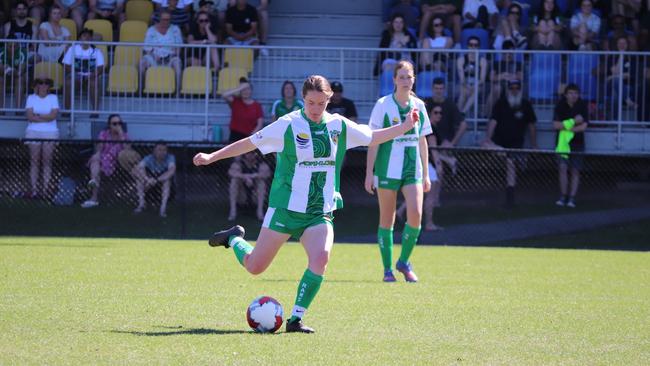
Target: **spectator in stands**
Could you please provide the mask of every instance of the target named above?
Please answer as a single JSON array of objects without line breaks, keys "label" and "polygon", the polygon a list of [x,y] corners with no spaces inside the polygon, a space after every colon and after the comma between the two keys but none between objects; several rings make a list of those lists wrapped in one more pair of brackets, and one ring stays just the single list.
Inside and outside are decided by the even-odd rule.
[{"label": "spectator in stands", "polygon": [[67,75],[71,75],[74,62],[75,77],[65,77],[65,94],[64,105],[67,110],[71,107],[72,88],[72,82],[74,78],[76,92],[77,90],[81,96],[86,95],[90,98],[91,106],[94,111],[98,111],[99,107],[100,95],[103,90],[103,73],[105,62],[102,51],[89,43],[92,39],[94,33],[92,29],[84,28],[79,33],[78,39],[81,43],[69,48],[66,52],[63,58],[63,64]]},{"label": "spectator in stands", "polygon": [[[519,149],[523,148],[526,131],[530,132],[530,142],[533,149],[537,149],[536,133],[535,124],[537,120],[533,107],[529,100],[523,97],[520,80],[512,79],[507,82],[508,91],[498,100],[493,109],[487,129],[485,138],[481,144],[482,147],[492,149]],[[506,208],[512,208],[515,202],[514,193],[516,183],[517,165],[522,165],[525,161],[525,155],[509,153],[506,156]]]},{"label": "spectator in stands", "polygon": [[601,24],[601,20],[593,11],[593,4],[591,0],[581,0],[580,11],[571,17],[570,24],[574,49],[581,50],[593,50],[597,48],[594,43],[598,40]]},{"label": "spectator in stands", "polygon": [[[114,29],[119,29],[122,22],[126,20],[124,9],[125,0],[88,0],[89,10],[88,15],[88,19],[104,19],[110,21],[112,24]],[[115,37],[113,38],[117,40],[119,38]]]},{"label": "spectator in stands", "polygon": [[26,49],[22,48],[20,43],[16,42],[16,37],[10,34],[7,38],[8,42],[4,42],[0,50],[0,109],[5,107],[7,84],[10,86],[10,90],[13,92],[15,105],[18,108],[22,108],[23,99],[28,79],[25,72],[27,68],[27,53]]},{"label": "spectator in stands", "polygon": [[[269,18],[268,12],[268,8],[269,0],[249,0],[248,3],[256,8],[257,12],[258,20],[258,29],[259,45],[266,45],[268,40]],[[262,48],[261,55],[268,55],[268,50]]]},{"label": "spectator in stands", "polygon": [[[451,49],[454,43],[451,37],[446,36],[444,33],[444,20],[441,16],[435,15],[432,19],[428,34],[432,35],[425,37],[422,41],[422,49],[429,50],[437,50]],[[447,64],[448,54],[441,52],[425,52],[420,54],[420,65],[423,70],[431,70],[435,71],[446,72]]]},{"label": "spectator in stands", "polygon": [[294,83],[288,80],[287,80],[282,84],[281,91],[281,99],[276,100],[273,104],[271,110],[272,122],[285,115],[289,113],[300,109],[304,107],[304,105],[302,101],[296,97],[297,92]]},{"label": "spectator in stands", "polygon": [[389,13],[389,17],[384,20],[386,24],[386,29],[390,29],[392,24],[391,20],[392,20],[394,16],[399,14],[403,17],[405,29],[415,37],[417,36],[419,21],[420,13],[417,5],[414,4],[414,1],[410,0],[400,0],[398,3],[391,7]]},{"label": "spectator in stands", "polygon": [[144,42],[148,45],[142,48],[144,52],[140,64],[140,72],[141,78],[145,76],[146,69],[153,66],[167,66],[171,67],[175,70],[177,91],[180,87],[181,65],[181,60],[179,56],[180,51],[179,48],[171,47],[171,45],[184,43],[181,31],[177,26],[171,24],[171,13],[167,10],[163,9],[160,13],[158,22],[149,28],[146,33]]},{"label": "spectator in stands", "polygon": [[[191,13],[194,0],[176,0],[177,4],[176,6],[177,8],[185,10],[187,13]],[[152,1],[154,5],[155,11],[159,12],[164,9],[168,8],[170,3],[169,0],[152,0]]]},{"label": "spectator in stands", "polygon": [[637,87],[646,92],[640,93],[639,104],[639,108],[637,108],[637,117],[639,121],[650,122],[650,57],[645,57],[644,64],[638,66],[643,68],[640,73],[639,78],[641,80],[637,80]]},{"label": "spectator in stands", "polygon": [[219,36],[219,42],[223,41],[224,37],[225,29],[225,19],[226,9],[228,8],[230,0],[194,0],[196,10],[196,14],[201,11],[206,12],[209,16],[211,21],[210,21],[214,31],[212,32]]},{"label": "spectator in stands", "polygon": [[615,16],[619,15],[623,17],[624,22],[631,25],[634,32],[638,34],[640,30],[640,26],[638,16],[642,8],[642,0],[611,0],[611,14]]},{"label": "spectator in stands", "polygon": [[[436,146],[448,149],[456,146],[467,129],[467,125],[465,118],[451,98],[446,97],[446,91],[445,80],[442,78],[437,78],[433,80],[432,98],[426,98],[424,101],[428,111],[433,111],[440,107],[441,116],[430,116],[436,140]],[[436,206],[440,206],[440,193],[445,176],[445,172],[442,165],[436,163],[436,169],[438,180],[436,184],[432,184],[433,199]],[[442,150],[437,153],[437,158],[448,166],[454,175],[457,169],[457,159],[453,156],[449,150]]]},{"label": "spectator in stands", "polygon": [[87,164],[90,170],[90,179],[87,186],[92,190],[91,197],[80,205],[84,208],[91,208],[99,205],[98,194],[102,175],[106,177],[110,177],[115,173],[118,168],[118,154],[130,145],[123,143],[129,139],[124,122],[119,114],[111,114],[108,118],[107,127],[100,132],[97,138],[99,142],[96,146],[96,150],[89,160]]},{"label": "spectator in stands", "polygon": [[230,142],[234,142],[250,136],[261,129],[263,126],[263,120],[264,116],[261,104],[256,101],[252,98],[252,86],[246,78],[241,78],[239,87],[233,88],[222,93],[222,97],[226,100],[231,109],[230,132]]},{"label": "spectator in stands", "polygon": [[[28,139],[38,139],[57,140],[59,137],[59,131],[57,125],[57,117],[59,110],[58,99],[56,95],[48,93],[52,84],[52,80],[48,79],[34,79],[34,94],[28,96],[26,103],[26,115],[28,123],[25,137]],[[52,193],[50,185],[52,173],[52,160],[56,144],[55,142],[29,141],[25,143],[29,146],[30,156],[30,173],[31,191],[26,196],[30,198],[47,197]],[[42,177],[43,183],[40,191],[38,188],[39,172],[42,171]]]},{"label": "spectator in stands", "polygon": [[[62,17],[62,9],[56,6],[50,8],[48,21],[40,24],[39,29],[39,36],[40,40],[49,41],[56,41],[58,42],[70,40],[71,35],[70,30],[60,24],[60,21]],[[59,62],[67,47],[67,45],[54,43],[50,44],[46,43],[41,43],[38,48],[38,54],[43,61],[50,62]]]},{"label": "spectator in stands", "polygon": [[264,206],[268,192],[267,188],[268,184],[267,180],[271,177],[271,170],[267,164],[253,151],[236,158],[230,167],[228,172],[230,179],[229,192],[230,208],[228,220],[233,222],[237,217],[237,204],[246,204],[249,196],[254,196],[256,204],[256,216],[258,220],[263,221],[265,212]]},{"label": "spectator in stands", "polygon": [[[508,52],[501,54],[501,60],[497,61],[495,60],[490,72],[491,88],[486,104],[487,108],[491,110],[495,102],[501,97],[502,93],[506,88],[506,83],[515,80],[523,80],[523,67],[522,63],[515,60],[515,54]],[[502,44],[503,50],[509,51],[514,49],[514,45],[511,40],[507,40]]]},{"label": "spectator in stands", "polygon": [[453,0],[425,0],[420,1],[422,14],[419,32],[419,38],[423,40],[434,33],[427,34],[427,29],[431,23],[434,17],[440,17],[446,25],[453,30],[453,43],[460,43],[461,23],[461,18],[459,14],[461,6],[461,1]]},{"label": "spectator in stands", "polygon": [[351,120],[356,122],[358,116],[357,112],[356,107],[353,101],[347,98],[343,97],[343,86],[340,82],[336,81],[331,83],[331,87],[333,94],[330,99],[329,103],[326,108],[327,112],[332,114],[337,113]]},{"label": "spectator in stands", "polygon": [[[211,18],[208,13],[201,11],[197,14],[196,22],[192,24],[191,30],[188,36],[188,43],[191,44],[216,45],[218,42],[218,29],[214,26],[213,26]],[[206,65],[206,48],[193,48],[188,51],[192,52],[190,62],[192,66],[197,66]],[[213,47],[209,49],[210,51],[210,58],[213,68],[217,71],[220,67],[220,61],[218,49]]]},{"label": "spectator in stands", "polygon": [[29,17],[33,19],[35,24],[34,25],[38,27],[45,17],[46,11],[46,0],[28,0],[24,3],[27,5]]},{"label": "spectator in stands", "polygon": [[463,18],[463,28],[482,28],[488,30],[494,30],[498,22],[499,11],[494,0],[465,0],[462,12]]},{"label": "spectator in stands", "polygon": [[75,23],[77,29],[82,29],[88,10],[86,3],[86,0],[53,0],[55,6],[59,7],[61,10],[61,14],[62,18],[71,18]]},{"label": "spectator in stands", "polygon": [[146,156],[138,163],[133,172],[135,177],[138,200],[138,205],[134,211],[135,214],[139,214],[146,208],[145,193],[151,189],[159,191],[161,196],[159,215],[163,218],[167,216],[167,206],[171,191],[176,168],[175,155],[168,153],[168,148],[165,142],[159,141],[155,146],[152,154]]},{"label": "spectator in stands", "polygon": [[[556,145],[556,150],[559,154],[559,184],[561,196],[555,203],[559,206],[576,207],[575,200],[580,181],[580,171],[583,166],[583,157],[580,155],[575,155],[572,153],[580,153],[585,151],[585,142],[584,133],[588,125],[588,107],[586,102],[580,98],[580,92],[579,87],[575,84],[570,84],[565,88],[564,95],[555,107],[553,121],[554,130],[557,130]],[[571,183],[569,187],[569,169],[571,174]]]},{"label": "spectator in stands", "polygon": [[178,27],[182,32],[183,36],[187,35],[190,31],[191,9],[191,0],[189,3],[183,2],[185,0],[165,0],[166,5],[153,14],[152,18],[154,23],[158,23],[163,11],[168,11],[171,15],[171,24]]},{"label": "spectator in stands", "polygon": [[406,52],[407,49],[417,49],[417,38],[405,30],[404,17],[400,14],[396,14],[391,17],[389,29],[383,31],[381,37],[379,48],[394,48],[405,49],[405,52],[399,52],[383,51],[378,54],[378,59],[374,69],[374,74],[377,75],[384,71],[393,70],[398,61],[402,59],[409,60],[413,60],[416,56],[411,52]]},{"label": "spectator in stands", "polygon": [[624,37],[627,39],[628,47],[628,51],[636,51],[638,48],[637,41],[634,32],[630,31],[626,29],[625,18],[621,15],[613,15],[610,22],[611,29],[606,38],[603,40],[602,45],[603,50],[609,51],[610,50],[615,50],[619,47],[617,45],[619,37]]},{"label": "spectator in stands", "polygon": [[509,40],[514,44],[514,48],[524,50],[528,48],[528,40],[523,29],[521,20],[523,15],[522,7],[517,3],[512,3],[509,7],[506,17],[505,17],[500,20],[493,45],[495,49],[501,49],[504,42]]},{"label": "spectator in stands", "polygon": [[229,7],[226,12],[226,43],[234,45],[256,45],[259,43],[258,34],[258,18],[257,9],[249,4],[248,4],[246,0],[236,0],[235,5]]},{"label": "spectator in stands", "polygon": [[[14,6],[14,17],[8,22],[4,24],[4,38],[10,39],[27,40],[33,40],[37,39],[38,32],[37,27],[31,20],[27,18],[28,12],[28,5],[23,1],[18,1]],[[28,56],[35,48],[33,44],[23,43],[22,42],[21,47],[29,52]]]},{"label": "spectator in stands", "polygon": [[478,60],[478,70],[476,69],[477,59],[477,51],[481,46],[479,37],[471,36],[468,40],[468,50],[471,51],[457,58],[457,70],[460,89],[460,93],[458,103],[461,112],[467,113],[474,103],[475,95],[477,89],[482,89],[487,77],[487,59],[482,55]]},{"label": "spectator in stands", "polygon": [[637,75],[637,61],[638,57],[625,54],[629,49],[628,37],[622,34],[616,41],[616,51],[623,52],[623,54],[617,55],[608,55],[606,65],[607,69],[606,86],[608,94],[612,96],[614,107],[614,115],[618,116],[618,99],[619,84],[622,80],[622,88],[623,96],[622,100],[625,106],[633,108],[637,106],[632,97],[631,89],[633,78]]},{"label": "spectator in stands", "polygon": [[564,27],[564,22],[560,15],[560,11],[555,2],[555,0],[544,0],[539,13],[533,16],[533,36],[530,45],[531,49],[542,50],[559,50],[564,48],[561,37]]}]

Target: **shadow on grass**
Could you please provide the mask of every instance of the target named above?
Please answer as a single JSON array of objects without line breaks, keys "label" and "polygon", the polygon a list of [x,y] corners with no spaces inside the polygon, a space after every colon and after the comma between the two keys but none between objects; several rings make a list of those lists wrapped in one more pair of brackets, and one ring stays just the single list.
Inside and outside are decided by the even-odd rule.
[{"label": "shadow on grass", "polygon": [[161,327],[163,328],[170,329],[170,331],[135,331],[113,330],[109,331],[112,333],[125,334],[129,334],[137,336],[166,336],[189,335],[217,335],[238,334],[253,333],[253,331],[235,330],[228,330],[204,328],[189,328],[185,329],[181,326],[177,327]]}]

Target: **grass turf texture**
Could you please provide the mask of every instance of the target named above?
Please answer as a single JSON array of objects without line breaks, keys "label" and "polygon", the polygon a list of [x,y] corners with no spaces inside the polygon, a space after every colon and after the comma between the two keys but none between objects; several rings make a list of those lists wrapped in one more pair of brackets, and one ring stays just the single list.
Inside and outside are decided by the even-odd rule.
[{"label": "grass turf texture", "polygon": [[221,248],[209,248],[204,241],[189,241],[2,237],[0,243],[0,364],[278,364],[625,364],[646,364],[650,357],[650,280],[649,253],[602,251],[442,247],[416,247],[413,261],[421,282],[386,284],[380,282],[382,276],[378,250],[375,246],[336,244],[323,287],[304,320],[318,331],[314,335],[291,334],[260,335],[250,332],[245,319],[245,308],[254,297],[267,293],[280,301],[289,314],[295,295],[297,282],[305,268],[304,250],[296,244],[286,245],[266,273],[252,278],[237,264],[233,254]]}]

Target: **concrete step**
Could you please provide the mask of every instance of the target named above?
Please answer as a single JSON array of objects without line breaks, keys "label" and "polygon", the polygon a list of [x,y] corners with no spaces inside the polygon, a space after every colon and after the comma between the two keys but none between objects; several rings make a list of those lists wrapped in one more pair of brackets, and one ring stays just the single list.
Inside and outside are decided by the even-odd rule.
[{"label": "concrete step", "polygon": [[260,76],[281,75],[287,79],[304,79],[305,76],[313,74],[320,74],[330,78],[339,78],[347,76],[355,76],[358,78],[373,78],[372,74],[374,62],[370,57],[363,59],[352,60],[345,57],[341,59],[323,59],[319,57],[311,58],[289,60],[278,58],[273,59],[269,58],[260,58],[255,64],[253,75]]},{"label": "concrete step", "polygon": [[346,36],[342,35],[336,36],[331,36],[305,35],[293,33],[273,34],[269,34],[268,44],[273,45],[293,46],[314,47],[357,47],[362,48],[377,47],[379,44],[380,36]]},{"label": "concrete step", "polygon": [[312,35],[320,36],[327,35],[364,36],[376,36],[381,34],[382,26],[381,17],[377,15],[355,15],[304,13],[276,13],[271,15],[270,26],[270,34],[289,34]]},{"label": "concrete step", "polygon": [[371,15],[381,15],[381,2],[373,0],[339,0],[317,1],[284,0],[286,1],[272,1],[269,6],[269,11],[271,15],[281,13],[293,13],[297,12],[319,14],[348,14]]}]

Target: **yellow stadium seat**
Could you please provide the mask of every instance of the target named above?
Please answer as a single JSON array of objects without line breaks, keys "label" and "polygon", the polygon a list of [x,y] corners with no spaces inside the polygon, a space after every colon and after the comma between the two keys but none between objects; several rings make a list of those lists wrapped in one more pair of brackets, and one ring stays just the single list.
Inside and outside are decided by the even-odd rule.
[{"label": "yellow stadium seat", "polygon": [[119,40],[121,42],[135,42],[139,43],[144,42],[145,35],[148,28],[147,23],[137,20],[128,20],[124,21],[120,27]]},{"label": "yellow stadium seat", "polygon": [[207,89],[208,94],[212,92],[211,72],[205,67],[192,66],[184,69],[182,76],[181,92],[182,94],[205,95]]},{"label": "yellow stadium seat", "polygon": [[34,70],[34,78],[48,78],[53,80],[52,90],[59,90],[62,86],[64,78],[64,72],[63,67],[61,64],[53,62],[40,62],[35,65]]},{"label": "yellow stadium seat", "polygon": [[130,0],[126,2],[126,6],[125,11],[127,20],[136,20],[143,21],[149,25],[151,17],[154,9],[152,2],[147,0]]},{"label": "yellow stadium seat", "polygon": [[144,92],[151,94],[170,94],[174,92],[176,88],[175,75],[173,68],[166,66],[154,66],[146,69],[145,80],[145,85]]},{"label": "yellow stadium seat", "polygon": [[126,65],[137,66],[139,65],[142,53],[141,47],[133,46],[121,46],[117,45],[115,49],[114,56],[113,65]]},{"label": "yellow stadium seat", "polygon": [[84,23],[84,27],[87,28],[92,29],[95,34],[101,35],[102,41],[109,42],[113,42],[113,30],[111,22],[107,20],[101,19],[92,19],[88,20]]},{"label": "yellow stadium seat", "polygon": [[224,64],[230,67],[238,68],[246,70],[248,72],[252,72],[253,68],[253,49],[237,48],[226,48],[224,55]]},{"label": "yellow stadium seat", "polygon": [[238,87],[240,84],[240,79],[243,77],[247,77],[248,73],[244,69],[229,67],[225,67],[220,70],[218,76],[218,86],[217,90],[218,94],[222,94],[224,91]]},{"label": "yellow stadium seat", "polygon": [[117,65],[112,67],[111,68],[109,74],[108,91],[112,93],[135,93],[138,89],[138,74],[137,70],[134,66],[122,65]]},{"label": "yellow stadium seat", "polygon": [[77,29],[76,24],[72,19],[66,18],[62,18],[60,21],[60,25],[66,28],[67,28],[71,35],[69,40],[77,40]]}]

